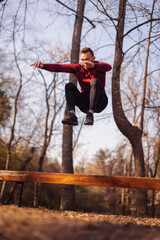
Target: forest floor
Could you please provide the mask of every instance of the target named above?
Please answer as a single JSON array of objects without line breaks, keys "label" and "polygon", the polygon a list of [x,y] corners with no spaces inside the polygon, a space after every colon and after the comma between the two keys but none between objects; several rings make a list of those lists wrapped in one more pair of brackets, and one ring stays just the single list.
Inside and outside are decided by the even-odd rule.
[{"label": "forest floor", "polygon": [[6,206],[0,205],[0,240],[70,240],[113,240],[139,240],[137,239],[146,240],[160,240],[160,219],[152,218],[137,218],[129,216],[110,215],[90,213],[75,212],[69,211],[54,211],[43,209],[24,208],[20,208],[13,206]]}]

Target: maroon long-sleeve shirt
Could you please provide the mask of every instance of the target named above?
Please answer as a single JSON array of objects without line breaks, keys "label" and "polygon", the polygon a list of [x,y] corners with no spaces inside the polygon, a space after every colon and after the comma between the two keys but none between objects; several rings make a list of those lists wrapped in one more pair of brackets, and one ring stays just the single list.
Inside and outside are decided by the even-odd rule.
[{"label": "maroon long-sleeve shirt", "polygon": [[76,77],[80,85],[82,93],[83,92],[91,91],[90,90],[90,81],[93,79],[98,79],[101,83],[104,88],[105,86],[105,74],[106,72],[111,70],[112,68],[109,64],[101,62],[95,61],[94,63],[94,67],[89,69],[85,69],[81,64],[44,64],[44,65],[43,69],[53,72],[62,72],[73,73]]}]

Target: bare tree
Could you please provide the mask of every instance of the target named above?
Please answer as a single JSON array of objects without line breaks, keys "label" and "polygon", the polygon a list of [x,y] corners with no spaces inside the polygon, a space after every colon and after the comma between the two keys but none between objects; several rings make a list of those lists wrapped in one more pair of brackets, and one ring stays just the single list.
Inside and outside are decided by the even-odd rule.
[{"label": "bare tree", "polygon": [[[15,38],[15,33],[13,30],[13,42],[14,58],[15,62],[19,75],[19,84],[16,95],[15,94],[14,108],[13,113],[13,117],[12,124],[10,130],[10,136],[9,140],[6,144],[7,152],[6,166],[6,170],[9,170],[10,168],[11,159],[12,143],[14,139],[15,133],[15,127],[17,118],[18,106],[18,102],[20,95],[20,94],[22,87],[22,72],[18,63],[17,55],[16,51]],[[2,185],[0,197],[0,202],[4,201],[3,200],[4,194],[5,193],[6,181],[4,181]]]},{"label": "bare tree", "polygon": [[[119,129],[129,140],[132,146],[135,162],[135,176],[139,176],[144,177],[145,175],[144,157],[143,153],[142,140],[142,134],[141,130],[137,127],[132,125],[131,124],[126,117],[123,110],[122,106],[120,90],[120,72],[121,66],[123,59],[123,42],[124,34],[125,16],[126,4],[126,0],[121,0],[123,1],[119,1],[119,18],[117,28],[116,44],[115,49],[115,55],[113,68],[112,83],[112,98],[113,110],[114,118]],[[147,198],[146,191],[141,190],[143,191],[138,191],[136,198],[137,213],[147,214]]]},{"label": "bare tree", "polygon": [[[41,71],[39,71],[44,83],[45,92],[46,110],[45,122],[44,131],[44,136],[43,143],[41,151],[38,162],[38,171],[41,172],[43,171],[43,165],[47,150],[51,141],[52,136],[53,134],[53,130],[55,123],[56,118],[62,108],[64,104],[64,100],[57,104],[57,94],[56,90],[61,82],[59,84],[56,78],[56,73],[54,73],[53,80],[49,86],[47,84],[44,76]],[[40,191],[40,184],[36,183],[35,184],[34,204],[34,207],[38,207]],[[53,107],[52,107],[50,102],[54,102]],[[51,108],[53,108],[53,111],[51,111]],[[52,101],[49,100],[53,99],[52,100]]]},{"label": "bare tree", "polygon": [[144,113],[146,102],[146,94],[147,82],[148,70],[149,54],[150,51],[149,50],[151,42],[151,36],[153,25],[153,20],[152,22],[154,10],[156,2],[157,1],[153,0],[152,6],[152,10],[150,16],[150,24],[149,22],[150,26],[148,36],[148,41],[146,54],[145,67],[144,79],[143,86],[143,94],[142,99],[141,116],[140,128],[143,132],[144,126]]},{"label": "bare tree", "polygon": [[[77,3],[77,8],[76,12],[74,28],[72,41],[71,58],[71,62],[74,63],[78,63],[79,61],[80,44],[81,38],[81,33],[82,29],[83,19],[85,4],[85,0],[78,0]],[[72,144],[73,140],[72,139],[72,130],[73,132],[72,126],[64,125],[63,128],[63,134],[62,155],[62,172],[67,173],[73,173],[73,163],[72,148],[73,150]],[[63,186],[61,196],[61,208],[62,210],[75,209],[75,193],[74,186]],[[69,81],[74,83],[75,84],[77,83],[76,79],[74,75],[70,75],[70,79]],[[66,114],[68,110],[66,105],[65,115]]]}]

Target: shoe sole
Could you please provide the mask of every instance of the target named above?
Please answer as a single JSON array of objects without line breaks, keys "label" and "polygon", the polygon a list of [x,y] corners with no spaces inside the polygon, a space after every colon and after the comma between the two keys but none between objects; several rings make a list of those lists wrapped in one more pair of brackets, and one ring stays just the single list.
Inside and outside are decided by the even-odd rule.
[{"label": "shoe sole", "polygon": [[78,124],[79,123],[69,121],[67,120],[62,120],[62,123],[68,125],[77,126]]},{"label": "shoe sole", "polygon": [[84,125],[93,125],[93,122],[84,122]]}]

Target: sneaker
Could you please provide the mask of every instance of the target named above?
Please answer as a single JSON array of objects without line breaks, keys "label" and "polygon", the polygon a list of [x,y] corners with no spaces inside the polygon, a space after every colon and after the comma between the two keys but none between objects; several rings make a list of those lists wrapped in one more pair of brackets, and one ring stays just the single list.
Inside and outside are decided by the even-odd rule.
[{"label": "sneaker", "polygon": [[71,125],[75,126],[79,124],[78,123],[76,115],[73,113],[69,113],[69,116],[63,119],[62,122],[64,124]]},{"label": "sneaker", "polygon": [[93,115],[91,112],[88,112],[86,116],[86,118],[84,122],[84,125],[93,125],[94,120]]}]

